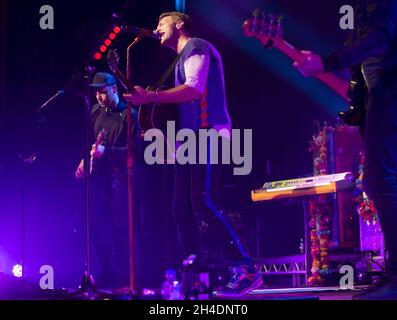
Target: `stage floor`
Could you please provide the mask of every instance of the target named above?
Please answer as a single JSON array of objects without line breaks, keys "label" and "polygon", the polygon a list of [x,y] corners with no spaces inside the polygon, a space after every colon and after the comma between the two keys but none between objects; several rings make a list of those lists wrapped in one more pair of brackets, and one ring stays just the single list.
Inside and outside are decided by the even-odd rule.
[{"label": "stage floor", "polygon": [[[272,287],[255,290],[243,296],[220,291],[214,291],[211,298],[208,294],[200,294],[197,300],[212,300],[216,301],[229,300],[352,300],[353,296],[364,291],[369,286],[355,286],[354,289],[342,289],[339,287],[317,287],[285,288],[274,288]],[[144,296],[140,295],[133,296],[128,293],[117,293],[110,291],[96,291],[95,294],[82,294],[75,290],[62,290],[44,291],[31,286],[21,285],[21,282],[12,282],[5,286],[0,287],[0,300],[161,300],[160,290],[152,290],[153,294]]]},{"label": "stage floor", "polygon": [[244,296],[235,295],[222,292],[214,292],[213,297],[214,299],[225,300],[229,299],[234,300],[352,300],[353,296],[362,292],[369,286],[355,286],[354,289],[342,289],[339,287],[312,287],[290,288],[268,288],[255,290]]}]

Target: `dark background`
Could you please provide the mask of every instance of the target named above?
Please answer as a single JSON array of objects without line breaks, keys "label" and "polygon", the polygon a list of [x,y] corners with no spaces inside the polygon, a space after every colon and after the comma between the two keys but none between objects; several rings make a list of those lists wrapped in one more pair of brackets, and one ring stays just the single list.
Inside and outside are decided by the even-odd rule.
[{"label": "dark background", "polygon": [[[38,138],[34,139],[37,124],[35,113],[41,104],[69,82],[76,69],[80,69],[92,49],[98,47],[110,25],[112,12],[121,12],[125,1],[119,0],[104,2],[95,1],[55,0],[44,1],[0,0],[0,46],[1,52],[0,71],[0,272],[9,273],[13,265],[20,262],[24,252],[26,278],[38,282],[40,265],[50,264],[55,268],[55,287],[77,287],[84,268],[84,186],[73,177],[80,158],[83,142],[83,102],[78,81],[66,91],[66,95],[49,107]],[[304,78],[292,68],[290,61],[275,50],[265,50],[255,39],[243,37],[241,30],[242,23],[256,7],[284,15],[284,37],[295,46],[326,54],[342,45],[347,32],[339,29],[339,7],[350,2],[343,0],[311,1],[277,0],[270,1],[243,0],[187,0],[186,11],[193,17],[197,36],[207,39],[217,47],[223,58],[228,102],[234,128],[253,129],[253,170],[249,176],[226,175],[223,181],[224,201],[234,219],[235,226],[241,232],[253,255],[260,257],[279,256],[299,253],[299,242],[303,235],[303,214],[301,204],[251,203],[250,191],[259,187],[266,181],[292,178],[312,174],[312,160],[308,148],[308,142],[317,130],[314,121],[334,123],[336,111],[347,108],[343,101],[316,80]],[[141,200],[141,208],[138,212],[138,274],[144,286],[158,286],[165,268],[178,266],[179,257],[169,208],[172,194],[172,167],[158,167],[145,170],[150,195]],[[155,40],[149,38],[143,40],[134,50],[132,65],[134,82],[144,87],[156,81],[172,61],[174,54],[171,50],[161,48]],[[175,11],[175,1],[131,1],[123,19],[126,24],[154,29],[161,11]],[[39,8],[45,4],[53,6],[55,14],[55,30],[41,30]],[[125,58],[124,51],[132,35],[122,35],[113,43],[120,50],[123,62]],[[34,151],[38,159],[31,165],[23,164],[23,160]],[[107,70],[106,62],[94,63],[97,70]]]}]

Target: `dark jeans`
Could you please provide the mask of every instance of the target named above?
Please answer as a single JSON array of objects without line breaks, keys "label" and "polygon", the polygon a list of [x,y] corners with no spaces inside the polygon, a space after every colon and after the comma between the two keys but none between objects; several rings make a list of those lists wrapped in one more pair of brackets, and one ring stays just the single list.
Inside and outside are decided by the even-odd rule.
[{"label": "dark jeans", "polygon": [[176,164],[175,169],[175,188],[173,206],[173,212],[179,235],[179,238],[184,257],[186,257],[191,254],[196,254],[202,264],[219,262],[222,259],[245,259],[248,263],[252,263],[252,260],[243,246],[224,211],[219,204],[220,175],[222,167],[220,164],[210,164],[210,148],[208,148],[208,164],[188,164],[184,165]]},{"label": "dark jeans", "polygon": [[380,84],[372,90],[368,101],[365,136],[365,144],[366,160],[364,182],[365,189],[369,196],[373,199],[378,212],[381,225],[384,235],[386,248],[389,256],[387,267],[392,273],[397,273],[397,83],[380,86]]}]

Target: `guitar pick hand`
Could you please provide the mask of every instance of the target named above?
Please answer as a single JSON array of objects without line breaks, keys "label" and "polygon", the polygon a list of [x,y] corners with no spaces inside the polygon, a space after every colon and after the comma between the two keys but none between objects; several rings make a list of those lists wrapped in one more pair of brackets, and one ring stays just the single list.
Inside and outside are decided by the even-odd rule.
[{"label": "guitar pick hand", "polygon": [[136,91],[132,93],[124,94],[123,96],[127,102],[131,103],[134,105],[143,105],[153,103],[156,101],[156,92],[152,91],[145,91],[142,87],[138,86],[134,87]]},{"label": "guitar pick hand", "polygon": [[104,146],[100,144],[95,147],[95,143],[92,147],[90,154],[93,159],[98,159],[102,157],[105,151],[105,147]]},{"label": "guitar pick hand", "polygon": [[293,65],[295,69],[297,69],[306,77],[312,77],[325,72],[324,67],[322,60],[320,56],[312,52],[308,51],[300,51],[303,55],[303,59],[297,62],[296,60]]}]

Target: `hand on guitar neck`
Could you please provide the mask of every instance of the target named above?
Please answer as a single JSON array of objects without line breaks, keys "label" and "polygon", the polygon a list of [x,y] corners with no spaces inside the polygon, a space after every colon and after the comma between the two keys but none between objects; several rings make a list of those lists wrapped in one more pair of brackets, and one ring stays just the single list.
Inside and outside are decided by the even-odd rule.
[{"label": "hand on guitar neck", "polygon": [[294,61],[293,65],[300,73],[306,77],[314,77],[319,75],[325,72],[324,67],[321,56],[317,54],[310,51],[301,51],[302,55],[302,59],[298,61]]}]

